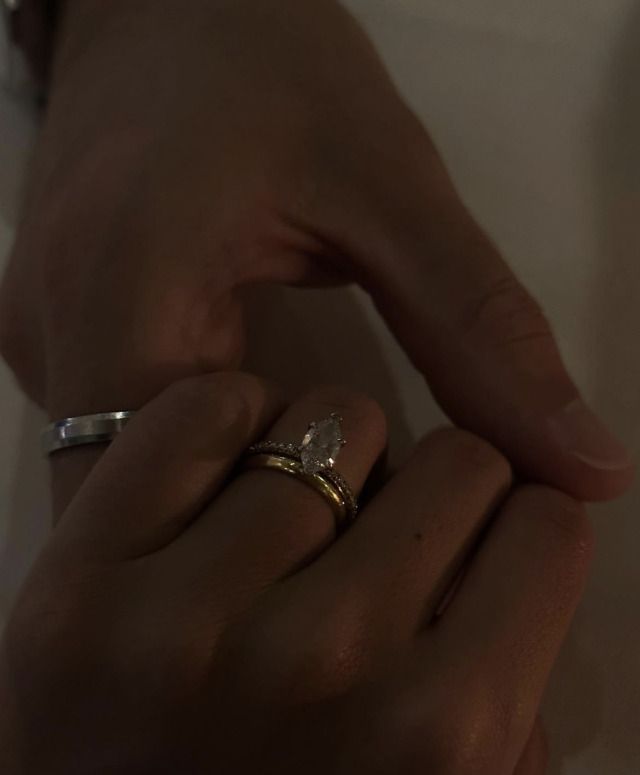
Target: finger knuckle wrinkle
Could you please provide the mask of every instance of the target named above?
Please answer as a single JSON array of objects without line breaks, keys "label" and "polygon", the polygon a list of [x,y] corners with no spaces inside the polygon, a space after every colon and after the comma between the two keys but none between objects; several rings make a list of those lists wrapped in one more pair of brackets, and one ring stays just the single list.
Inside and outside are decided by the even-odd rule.
[{"label": "finger knuckle wrinkle", "polygon": [[509,275],[496,281],[481,292],[466,308],[463,314],[462,325],[463,330],[470,333],[486,333],[506,346],[527,342],[552,338],[551,328],[541,307],[515,277]]}]

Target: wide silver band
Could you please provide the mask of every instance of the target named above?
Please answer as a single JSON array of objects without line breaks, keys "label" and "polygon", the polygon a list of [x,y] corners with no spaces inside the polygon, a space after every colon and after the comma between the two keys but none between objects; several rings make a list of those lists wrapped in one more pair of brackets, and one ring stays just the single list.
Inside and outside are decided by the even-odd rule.
[{"label": "wide silver band", "polygon": [[41,438],[42,448],[45,455],[67,448],[87,444],[109,442],[124,428],[135,412],[131,411],[118,411],[65,418],[51,424],[43,430]]}]

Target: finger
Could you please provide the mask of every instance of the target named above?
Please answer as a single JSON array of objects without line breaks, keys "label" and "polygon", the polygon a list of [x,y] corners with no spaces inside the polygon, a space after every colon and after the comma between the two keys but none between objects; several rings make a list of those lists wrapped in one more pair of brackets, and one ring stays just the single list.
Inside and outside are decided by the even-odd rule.
[{"label": "finger", "polygon": [[61,450],[50,456],[53,525],[56,525],[80,488],[95,466],[100,460],[108,448],[107,444],[98,443]]},{"label": "finger", "polygon": [[277,392],[267,383],[248,375],[229,373],[190,378],[174,384],[139,412],[107,450],[64,515],[56,535],[87,552],[110,558],[137,557],[159,549],[172,541],[204,507],[220,488],[243,450],[259,436],[279,412],[280,402]]},{"label": "finger", "polygon": [[582,594],[592,551],[592,532],[583,507],[564,494],[542,486],[527,486],[516,491],[507,501],[470,564],[462,583],[449,607],[435,629],[421,639],[417,657],[417,671],[424,660],[424,650],[448,655],[446,671],[451,685],[456,685],[470,707],[480,707],[490,729],[496,730],[501,745],[514,769],[534,722],[549,674]]},{"label": "finger", "polygon": [[543,775],[547,771],[548,761],[548,747],[547,738],[541,718],[537,717],[534,727],[530,735],[527,743],[514,772],[513,775]]},{"label": "finger", "polygon": [[[211,317],[219,316],[220,320],[208,321],[207,335],[201,337],[202,345],[196,358],[183,341],[173,341],[176,331],[185,335],[179,325],[150,325],[152,321],[171,319],[173,312],[162,307],[147,309],[138,304],[136,312],[144,322],[144,334],[132,337],[136,344],[122,348],[121,338],[112,336],[110,329],[104,337],[93,334],[78,337],[78,343],[68,343],[65,337],[61,339],[67,346],[62,357],[54,357],[56,372],[49,381],[46,407],[51,419],[101,412],[111,408],[133,410],[146,405],[169,386],[196,377],[227,371],[232,372],[238,359],[230,355],[239,348],[242,329],[238,311],[232,303],[217,298],[212,305]],[[54,516],[54,522],[66,508],[106,449],[106,445],[98,444],[89,448],[77,447],[54,454],[50,460],[51,464]],[[165,278],[164,296],[175,297],[176,285]],[[93,311],[93,322],[108,318]],[[197,311],[192,315],[198,323],[202,318]],[[87,342],[91,342],[91,353],[86,353]]]},{"label": "finger", "polygon": [[486,442],[463,431],[446,427],[433,433],[423,440],[408,463],[367,506],[354,526],[337,545],[304,574],[305,589],[323,589],[322,594],[333,594],[342,599],[351,593],[370,608],[360,613],[360,618],[368,623],[368,632],[382,643],[403,642],[430,619],[485,524],[507,492],[511,479],[510,467],[505,459]]},{"label": "finger", "polygon": [[[200,519],[181,538],[172,549],[173,558],[184,565],[190,578],[206,585],[224,584],[233,588],[233,580],[245,579],[250,568],[252,586],[258,587],[287,575],[308,562],[336,538],[336,519],[332,508],[326,500],[306,483],[272,470],[248,470],[234,479]],[[338,454],[336,467],[357,496],[386,444],[386,425],[384,415],[376,403],[367,397],[343,388],[326,387],[316,390],[290,406],[267,433],[267,439],[299,444],[312,420],[319,421],[337,412],[342,419],[342,434],[347,443]],[[246,579],[241,586],[246,589]]]},{"label": "finger", "polygon": [[627,452],[582,400],[565,367],[549,325],[538,304],[515,277],[494,246],[463,205],[422,127],[410,120],[411,128],[402,145],[402,154],[378,155],[376,165],[368,161],[357,182],[362,190],[331,217],[341,220],[339,232],[351,234],[349,252],[360,277],[396,336],[426,378],[437,400],[457,424],[489,440],[530,478],[552,484],[580,499],[608,499],[627,489],[632,479],[632,463]]}]

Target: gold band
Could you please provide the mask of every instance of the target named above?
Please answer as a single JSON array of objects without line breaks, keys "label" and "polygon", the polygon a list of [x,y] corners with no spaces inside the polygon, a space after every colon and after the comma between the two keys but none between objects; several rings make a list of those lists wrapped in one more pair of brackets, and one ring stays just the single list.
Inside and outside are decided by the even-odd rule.
[{"label": "gold band", "polygon": [[287,475],[292,476],[314,488],[330,505],[334,512],[338,529],[344,526],[350,516],[348,505],[339,490],[319,473],[309,473],[304,470],[304,466],[300,461],[280,455],[267,453],[249,455],[244,462],[244,469],[267,469],[277,471]]}]

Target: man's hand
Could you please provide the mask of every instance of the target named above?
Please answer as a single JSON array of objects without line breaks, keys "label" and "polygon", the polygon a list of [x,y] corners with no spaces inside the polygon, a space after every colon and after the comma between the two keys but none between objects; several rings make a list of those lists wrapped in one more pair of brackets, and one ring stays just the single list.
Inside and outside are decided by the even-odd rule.
[{"label": "man's hand", "polygon": [[164,0],[68,0],[59,37],[51,97],[22,225],[1,296],[3,351],[28,393],[55,415],[139,406],[176,378],[239,364],[243,351],[241,288],[256,281],[303,284],[359,282],[368,292],[454,422],[491,440],[527,477],[547,482],[583,499],[608,499],[628,487],[633,471],[626,452],[582,402],[564,367],[546,319],[461,202],[425,129],[399,96],[367,37],[349,14],[333,0],[191,0],[178,4]]}]

